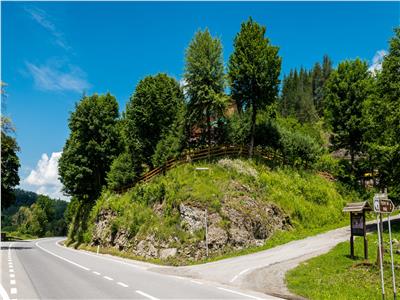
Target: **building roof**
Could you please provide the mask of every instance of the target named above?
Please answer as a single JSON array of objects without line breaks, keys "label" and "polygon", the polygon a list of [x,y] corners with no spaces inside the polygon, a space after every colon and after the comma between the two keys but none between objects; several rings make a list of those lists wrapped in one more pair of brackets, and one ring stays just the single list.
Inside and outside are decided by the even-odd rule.
[{"label": "building roof", "polygon": [[349,203],[343,208],[343,212],[357,212],[368,211],[372,211],[372,208],[367,200],[363,202],[359,202]]}]

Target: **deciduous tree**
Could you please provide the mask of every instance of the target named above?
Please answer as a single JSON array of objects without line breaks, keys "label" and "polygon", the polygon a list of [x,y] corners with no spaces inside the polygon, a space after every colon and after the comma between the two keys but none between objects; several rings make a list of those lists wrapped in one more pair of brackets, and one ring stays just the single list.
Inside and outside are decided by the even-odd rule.
[{"label": "deciduous tree", "polygon": [[251,109],[250,156],[253,152],[257,111],[263,109],[275,101],[278,93],[279,82],[279,76],[281,68],[281,59],[278,54],[278,47],[271,45],[269,39],[265,37],[266,27],[262,26],[250,19],[242,24],[240,32],[236,36],[234,42],[234,51],[229,60],[229,76],[230,80],[232,97],[236,102],[239,111]]}]

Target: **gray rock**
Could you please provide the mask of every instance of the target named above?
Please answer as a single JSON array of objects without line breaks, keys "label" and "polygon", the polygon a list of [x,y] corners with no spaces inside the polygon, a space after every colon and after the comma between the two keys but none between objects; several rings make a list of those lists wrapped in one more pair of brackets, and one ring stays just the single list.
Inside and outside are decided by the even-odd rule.
[{"label": "gray rock", "polygon": [[175,257],[177,253],[177,248],[169,248],[165,249],[161,249],[159,252],[159,258],[163,260],[168,258],[171,257]]},{"label": "gray rock", "polygon": [[188,205],[180,204],[179,209],[182,222],[181,221],[181,226],[186,229],[192,234],[196,231],[204,228],[205,226],[205,212],[204,210],[197,207],[189,206]]}]

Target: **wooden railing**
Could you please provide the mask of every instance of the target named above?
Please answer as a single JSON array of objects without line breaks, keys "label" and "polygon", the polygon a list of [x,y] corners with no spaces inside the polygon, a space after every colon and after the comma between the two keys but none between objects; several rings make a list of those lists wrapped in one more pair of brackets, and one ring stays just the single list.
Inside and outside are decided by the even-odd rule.
[{"label": "wooden railing", "polygon": [[[213,146],[210,148],[193,149],[184,151],[181,155],[176,158],[170,159],[161,166],[155,168],[142,175],[136,182],[123,188],[118,191],[120,193],[125,192],[139,183],[149,182],[154,177],[176,167],[176,166],[201,160],[209,160],[221,157],[230,157],[234,156],[241,157],[249,157],[249,148],[245,146],[227,145],[221,146]],[[253,152],[253,156],[261,158],[270,161],[274,161],[280,163],[282,162],[282,155],[272,150],[258,149],[254,148]]]}]

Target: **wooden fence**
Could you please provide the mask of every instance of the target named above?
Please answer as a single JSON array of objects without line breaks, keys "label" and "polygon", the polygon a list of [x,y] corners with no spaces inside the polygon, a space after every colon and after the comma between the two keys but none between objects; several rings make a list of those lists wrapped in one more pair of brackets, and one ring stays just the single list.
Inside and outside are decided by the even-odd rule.
[{"label": "wooden fence", "polygon": [[[161,166],[155,168],[142,175],[136,182],[121,189],[117,192],[121,193],[125,192],[139,183],[149,182],[154,177],[160,174],[164,174],[165,172],[183,164],[201,160],[210,160],[222,157],[249,157],[249,148],[245,146],[227,145],[223,145],[221,146],[213,146],[209,148],[193,149],[184,151],[181,155],[176,158],[170,159]],[[269,150],[254,148],[252,156],[261,158],[270,161],[274,161],[280,163],[282,162],[282,155],[273,150]]]}]

